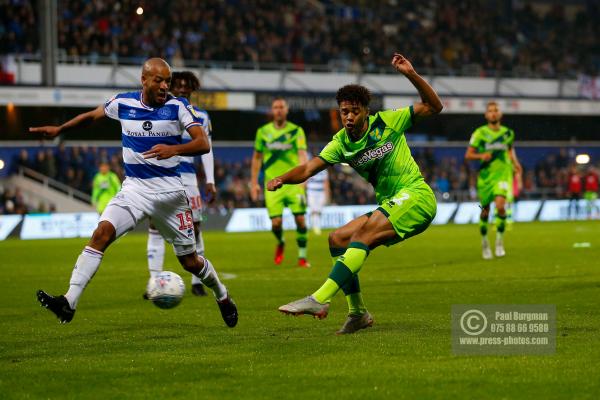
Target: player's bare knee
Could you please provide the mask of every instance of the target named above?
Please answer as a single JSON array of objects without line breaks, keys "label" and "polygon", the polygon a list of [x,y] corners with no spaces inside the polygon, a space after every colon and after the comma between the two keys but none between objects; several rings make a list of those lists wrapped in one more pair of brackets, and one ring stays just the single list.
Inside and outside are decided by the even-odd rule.
[{"label": "player's bare knee", "polygon": [[337,229],[329,233],[328,239],[330,248],[340,248],[345,247],[344,244],[345,240],[341,230]]},{"label": "player's bare knee", "polygon": [[295,218],[296,226],[296,227],[300,229],[305,229],[306,227],[306,223],[305,218],[302,214],[302,216],[298,216]]},{"label": "player's bare knee", "polygon": [[178,259],[183,268],[187,271],[191,273],[198,273],[202,270],[203,266],[203,260],[194,252],[186,255],[178,256]]},{"label": "player's bare knee", "polygon": [[282,229],[282,219],[280,218],[273,218],[272,221],[272,229],[274,230],[278,230]]},{"label": "player's bare knee", "polygon": [[352,234],[350,238],[350,242],[358,242],[366,244],[367,246],[371,246],[375,238],[373,234],[370,229],[366,229],[363,227],[356,232]]},{"label": "player's bare knee", "polygon": [[487,208],[482,208],[480,216],[481,219],[487,219],[489,216],[489,207],[485,207]]},{"label": "player's bare knee", "polygon": [[90,238],[89,246],[95,249],[100,251],[104,251],[115,239],[116,235],[116,231],[113,225],[107,221],[101,221],[97,227],[94,231],[91,240]]}]

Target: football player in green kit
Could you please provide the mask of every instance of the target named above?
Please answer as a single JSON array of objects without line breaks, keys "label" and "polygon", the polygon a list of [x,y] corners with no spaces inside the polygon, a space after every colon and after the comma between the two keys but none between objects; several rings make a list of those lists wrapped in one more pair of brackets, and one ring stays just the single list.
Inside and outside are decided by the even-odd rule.
[{"label": "football player in green kit", "polygon": [[92,203],[96,208],[100,216],[112,198],[118,193],[121,188],[121,183],[118,176],[110,170],[110,167],[108,163],[104,161],[100,163],[99,171],[95,176],[93,180]]},{"label": "football player in green kit", "polygon": [[373,185],[379,207],[374,211],[359,217],[331,233],[329,237],[330,250],[334,265],[329,277],[321,287],[311,295],[280,307],[278,311],[294,315],[309,314],[321,319],[327,317],[330,301],[340,289],[345,293],[349,308],[349,314],[344,324],[337,334],[349,334],[373,325],[373,318],[367,310],[361,295],[358,274],[371,251],[381,245],[392,245],[423,232],[434,219],[436,212],[436,202],[434,194],[423,178],[406,142],[404,132],[418,119],[439,113],[443,107],[439,97],[431,86],[415,72],[410,62],[397,52],[392,58],[392,65],[415,85],[422,101],[410,106],[395,110],[388,110],[369,115],[370,92],[364,86],[348,85],[339,89],[336,96],[343,127],[317,157],[268,182],[267,189],[274,192],[287,184],[300,184],[331,164],[348,163],[364,178]]},{"label": "football player in green kit", "polygon": [[496,238],[495,249],[496,257],[503,257],[505,253],[503,238],[506,227],[507,212],[506,207],[507,198],[512,195],[513,175],[521,176],[522,168],[517,158],[513,144],[515,137],[514,131],[500,124],[502,114],[496,102],[489,102],[486,108],[485,117],[487,124],[478,128],[473,132],[465,156],[466,160],[480,160],[480,168],[477,183],[477,190],[481,205],[480,224],[480,232],[482,236],[482,255],[484,259],[492,259],[491,247],[487,236],[490,205],[494,201],[495,209]]},{"label": "football player in green kit", "polygon": [[[253,201],[258,200],[261,189],[257,179],[262,166],[264,173],[264,183],[307,161],[307,147],[305,133],[301,127],[287,120],[288,108],[286,100],[282,98],[276,98],[272,100],[271,110],[273,121],[262,126],[257,130],[251,167],[251,197]],[[283,238],[282,216],[284,208],[288,207],[295,217],[298,251],[298,266],[305,268],[310,267],[307,258],[307,230],[305,218],[306,210],[306,196],[304,186],[290,186],[279,192],[265,192],[265,201],[269,217],[272,223],[272,231],[277,240],[277,244],[274,261],[278,266],[283,261],[285,244]]]}]

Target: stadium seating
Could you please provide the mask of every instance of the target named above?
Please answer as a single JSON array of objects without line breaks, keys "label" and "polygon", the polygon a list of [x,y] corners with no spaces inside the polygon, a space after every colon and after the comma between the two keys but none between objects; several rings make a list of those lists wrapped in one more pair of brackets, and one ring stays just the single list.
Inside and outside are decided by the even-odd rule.
[{"label": "stadium seating", "polygon": [[[389,68],[389,55],[401,48],[422,71],[426,68],[443,75],[462,74],[484,76],[510,73],[518,77],[534,76],[538,77],[575,76],[580,72],[592,73],[600,68],[600,55],[593,39],[600,35],[600,9],[597,2],[537,7],[526,2],[516,2],[514,7],[500,8],[481,0],[458,0],[442,2],[403,1],[391,6],[385,1],[370,3],[366,6],[344,6],[332,1],[291,2],[194,0],[182,1],[156,0],[145,4],[145,13],[136,15],[137,3],[112,0],[93,2],[59,0],[59,44],[62,54],[74,62],[128,61],[135,64],[148,56],[160,56],[181,68],[191,61],[233,62],[250,69],[259,63],[266,68],[270,65],[284,63],[299,71],[314,65],[326,65],[329,70],[378,72]],[[33,54],[39,52],[36,15],[32,0],[0,3],[0,54]],[[181,8],[191,12],[178,12]]]}]

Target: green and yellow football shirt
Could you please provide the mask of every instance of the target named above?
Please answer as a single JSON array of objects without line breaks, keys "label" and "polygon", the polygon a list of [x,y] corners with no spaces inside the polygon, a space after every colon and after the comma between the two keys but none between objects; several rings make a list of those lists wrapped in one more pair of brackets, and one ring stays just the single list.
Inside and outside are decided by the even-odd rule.
[{"label": "green and yellow football shirt", "polygon": [[493,130],[487,125],[483,125],[475,130],[471,136],[469,145],[475,148],[478,153],[491,152],[492,158],[488,161],[480,161],[480,169],[477,182],[478,195],[483,206],[486,206],[493,202],[496,196],[510,197],[512,193],[513,167],[510,155],[515,138],[515,134],[513,130],[505,126],[500,126],[498,130]]},{"label": "green and yellow football shirt", "polygon": [[288,121],[282,129],[277,129],[272,122],[262,126],[257,130],[254,147],[256,151],[263,154],[263,163],[262,168],[264,172],[264,181],[265,185],[270,180],[287,172],[291,169],[299,165],[299,160],[298,151],[307,149],[305,133],[301,127]]},{"label": "green and yellow football shirt", "polygon": [[493,130],[487,125],[483,125],[475,130],[471,136],[470,142],[470,146],[475,148],[478,153],[490,152],[492,155],[491,161],[480,161],[480,170],[487,170],[490,174],[503,173],[512,173],[512,164],[509,152],[511,151],[515,138],[515,134],[513,130],[505,126],[500,126],[498,130]]},{"label": "green and yellow football shirt", "polygon": [[400,109],[383,111],[369,117],[368,131],[357,141],[353,141],[346,132],[345,128],[339,131],[322,151],[319,157],[329,164],[342,163],[347,163],[351,166],[365,179],[373,185],[376,193],[377,202],[381,204],[385,201],[392,198],[402,189],[414,185],[424,184],[424,180],[407,144],[404,133],[412,124],[414,117],[413,106]]}]

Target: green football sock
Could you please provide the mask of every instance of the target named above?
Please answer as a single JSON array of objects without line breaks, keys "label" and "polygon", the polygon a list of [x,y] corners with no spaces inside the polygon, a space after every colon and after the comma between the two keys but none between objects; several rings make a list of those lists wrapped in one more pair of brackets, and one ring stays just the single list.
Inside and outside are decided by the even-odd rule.
[{"label": "green football sock", "polygon": [[327,280],[312,296],[320,303],[328,303],[333,298],[340,288],[347,284],[352,278],[352,276],[359,272],[367,257],[369,252],[368,246],[363,243],[353,241],[343,255],[336,262]]},{"label": "green football sock", "polygon": [[348,306],[349,312],[351,314],[360,315],[364,314],[367,310],[360,289],[359,279],[358,274],[354,274],[349,282],[348,282],[341,287],[345,295]]},{"label": "green football sock", "polygon": [[[357,274],[352,276],[350,281],[345,284],[341,288],[345,294],[350,314],[362,315],[367,311],[360,289],[359,279]],[[330,247],[330,253],[332,258],[333,266],[337,262],[338,258],[345,253],[345,249],[341,248],[334,248]]]},{"label": "green football sock", "polygon": [[486,236],[488,231],[488,219],[487,217],[485,218],[480,218],[479,225],[480,232],[482,236]]},{"label": "green football sock", "polygon": [[306,258],[307,256],[307,228],[305,227],[303,228],[297,228],[296,233],[297,231],[298,258]]},{"label": "green football sock", "polygon": [[329,248],[332,262],[332,266],[334,266],[340,256],[344,254],[346,250],[345,248],[337,248],[331,247]]},{"label": "green football sock", "polygon": [[505,231],[506,223],[506,215],[499,215],[497,214],[495,218],[495,223],[497,228],[497,232],[499,233],[503,233]]},{"label": "green football sock", "polygon": [[507,223],[512,223],[513,221],[513,204],[510,204],[506,209],[506,219]]},{"label": "green football sock", "polygon": [[282,244],[284,242],[283,237],[283,232],[282,228],[272,228],[272,231],[277,240],[279,244]]}]

